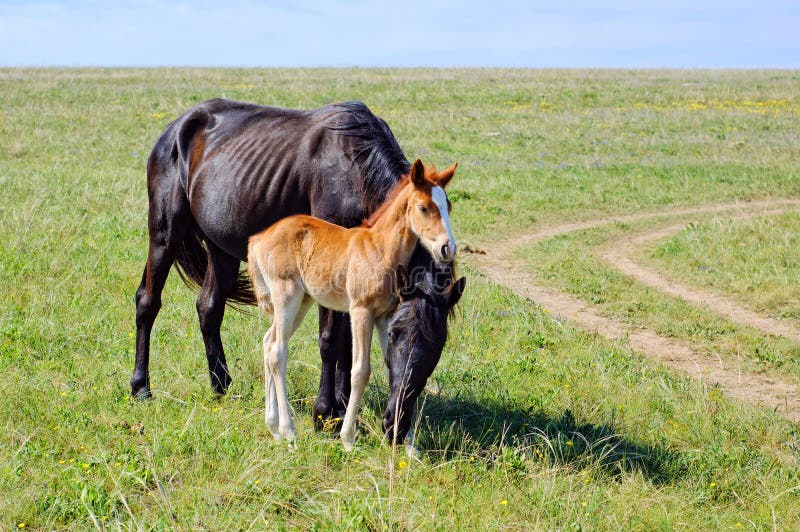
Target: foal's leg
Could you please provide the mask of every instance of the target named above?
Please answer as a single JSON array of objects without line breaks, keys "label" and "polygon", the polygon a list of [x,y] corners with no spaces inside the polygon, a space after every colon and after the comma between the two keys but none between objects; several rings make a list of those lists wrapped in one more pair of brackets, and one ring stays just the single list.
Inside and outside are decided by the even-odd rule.
[{"label": "foal's leg", "polygon": [[226,253],[211,243],[207,243],[208,249],[208,266],[196,304],[200,327],[203,337],[211,381],[212,388],[216,394],[221,395],[225,394],[231,382],[220,334],[220,329],[224,314],[226,298],[233,287],[238,276],[240,260]]},{"label": "foal's leg", "polygon": [[269,365],[269,361],[275,340],[275,331],[274,326],[271,326],[263,338],[264,367],[265,381],[265,422],[270,432],[275,439],[280,439],[278,411],[274,380]]},{"label": "foal's leg", "polygon": [[273,381],[278,413],[278,430],[279,436],[291,440],[295,437],[294,427],[291,418],[286,381],[286,371],[288,356],[288,343],[295,329],[302,321],[303,316],[310,304],[303,289],[298,282],[291,280],[276,280],[270,284],[271,294],[274,310],[274,319],[273,323],[274,337],[267,359],[267,365]]},{"label": "foal's leg", "polygon": [[361,399],[370,375],[370,347],[374,322],[374,316],[367,308],[351,308],[350,313],[353,335],[353,364],[351,372],[351,389],[349,401],[341,432],[343,445],[346,451],[351,451],[356,438],[356,424]]}]

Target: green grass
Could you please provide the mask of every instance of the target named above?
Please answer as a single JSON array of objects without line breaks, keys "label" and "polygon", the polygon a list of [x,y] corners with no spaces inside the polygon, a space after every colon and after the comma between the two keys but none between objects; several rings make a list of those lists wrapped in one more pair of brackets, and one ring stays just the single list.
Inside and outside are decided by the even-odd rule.
[{"label": "green grass", "polygon": [[732,220],[720,218],[701,224],[693,224],[676,235],[657,244],[645,254],[657,267],[675,277],[701,287],[734,297],[744,303],[778,318],[788,318],[800,322],[800,255],[797,250],[800,245],[800,216],[797,212],[781,215]]},{"label": "green grass", "polygon": [[[266,325],[253,313],[227,313],[223,333],[235,384],[222,401],[212,399],[194,308],[194,295],[171,275],[154,335],[151,369],[156,400],[142,403],[128,399],[132,365],[133,297],[146,251],[145,162],[151,145],[169,120],[196,102],[216,95],[291,107],[311,107],[335,100],[361,99],[387,119],[407,154],[442,167],[459,160],[459,172],[450,188],[455,229],[467,242],[492,239],[553,222],[722,200],[796,196],[800,193],[798,129],[800,73],[763,71],[290,70],[34,70],[0,69],[0,279],[0,367],[4,400],[0,407],[0,528],[183,528],[236,529],[272,527],[357,529],[508,528],[514,529],[795,528],[800,521],[800,429],[775,413],[726,399],[719,391],[670,372],[620,344],[576,330],[468,270],[468,287],[425,401],[418,434],[419,462],[394,452],[379,435],[386,383],[377,351],[355,453],[345,454],[336,438],[311,431],[310,406],[319,377],[315,319],[309,318],[292,340],[288,382],[300,439],[294,448],[272,441],[263,423],[263,386],[259,341]],[[664,307],[655,317],[636,308],[628,316],[703,343],[706,328],[747,346],[752,364],[796,375],[797,347],[747,331],[728,332],[729,324],[616,278],[592,259],[591,246],[626,229],[614,226],[555,239],[525,252],[534,266],[591,301],[598,293],[607,312],[624,314],[626,301]],[[697,333],[683,333],[682,313],[696,313]],[[760,341],[772,356],[758,360]]]},{"label": "green grass", "polygon": [[[716,358],[734,360],[747,370],[758,372],[772,370],[792,380],[800,379],[800,346],[789,340],[769,335],[757,329],[738,325],[725,317],[644,285],[617,271],[596,256],[596,247],[611,238],[624,236],[633,228],[628,224],[618,223],[611,226],[572,233],[520,248],[518,256],[529,264],[541,279],[571,293],[596,306],[607,316],[637,326],[650,328],[665,336],[681,339]],[[657,221],[637,222],[638,229],[657,224]],[[783,281],[787,285],[792,278],[787,276]],[[676,268],[686,263],[676,260]],[[800,256],[795,250],[795,258]]]}]

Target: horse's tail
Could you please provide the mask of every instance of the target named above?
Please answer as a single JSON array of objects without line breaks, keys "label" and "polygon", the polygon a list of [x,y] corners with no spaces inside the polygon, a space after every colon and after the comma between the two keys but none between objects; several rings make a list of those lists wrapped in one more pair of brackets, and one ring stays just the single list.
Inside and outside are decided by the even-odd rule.
[{"label": "horse's tail", "polygon": [[[205,277],[208,261],[207,252],[201,236],[195,228],[190,228],[177,250],[175,265],[179,275],[186,285],[199,291]],[[227,296],[226,303],[232,305],[256,305],[256,299],[247,270],[243,268],[239,273],[230,292]]]},{"label": "horse's tail", "polygon": [[[209,101],[192,109],[170,125],[170,129],[174,129],[174,135],[171,140],[175,143],[171,154],[178,166],[177,170],[183,182],[184,189],[187,188],[191,153],[193,145],[197,140],[197,133],[214,125],[215,118],[206,107],[214,104],[216,101]],[[176,268],[183,281],[191,288],[200,289],[206,274],[208,259],[207,251],[201,235],[196,227],[189,227],[183,240],[178,247],[176,255]],[[226,303],[240,305],[256,305],[256,300],[247,271],[241,268],[231,291],[227,296]]]}]

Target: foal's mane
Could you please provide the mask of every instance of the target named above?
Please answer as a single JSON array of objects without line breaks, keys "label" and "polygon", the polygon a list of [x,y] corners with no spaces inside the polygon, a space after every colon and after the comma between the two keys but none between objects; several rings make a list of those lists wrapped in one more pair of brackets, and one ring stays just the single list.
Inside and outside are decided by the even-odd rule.
[{"label": "foal's mane", "polygon": [[389,191],[386,195],[384,200],[370,216],[362,221],[362,227],[369,228],[373,227],[381,217],[388,209],[395,199],[410,181],[407,175],[403,175],[400,179]]},{"label": "foal's mane", "polygon": [[[370,228],[374,226],[380,218],[386,211],[394,200],[409,182],[409,174],[403,174],[396,184],[386,193],[384,200],[370,216],[362,221],[362,227]],[[437,171],[435,166],[431,165],[425,168],[425,177],[428,181],[433,182],[437,175]]]}]

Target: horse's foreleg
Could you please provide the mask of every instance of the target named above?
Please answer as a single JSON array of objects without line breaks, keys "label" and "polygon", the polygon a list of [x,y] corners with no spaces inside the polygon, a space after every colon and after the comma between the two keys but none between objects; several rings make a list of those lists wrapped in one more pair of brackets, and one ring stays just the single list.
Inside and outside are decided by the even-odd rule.
[{"label": "horse's foreleg", "polygon": [[374,315],[366,308],[355,308],[350,310],[350,316],[353,335],[353,365],[351,371],[351,388],[349,400],[341,432],[342,441],[346,451],[351,451],[356,438],[356,425],[361,399],[370,375],[370,347],[374,322]]},{"label": "horse's foreleg", "polygon": [[231,382],[220,334],[221,324],[224,316],[225,304],[227,296],[233,287],[239,271],[239,260],[225,253],[212,244],[208,243],[208,266],[196,304],[200,327],[203,337],[211,381],[212,388],[216,394],[221,395],[225,394]]},{"label": "horse's foreleg", "polygon": [[379,343],[386,367],[388,383],[391,387],[391,375],[388,357],[389,354],[388,349],[388,328],[389,318],[385,316],[375,319],[375,329],[377,330]]},{"label": "horse's foreleg", "polygon": [[335,311],[319,306],[319,349],[322,363],[319,390],[316,402],[312,411],[316,428],[322,428],[325,420],[344,416],[350,389],[350,371],[352,351],[352,337],[350,331],[349,315]]}]

